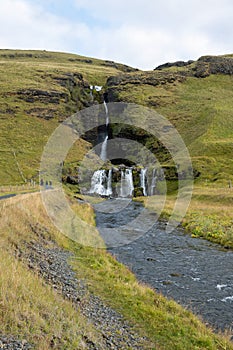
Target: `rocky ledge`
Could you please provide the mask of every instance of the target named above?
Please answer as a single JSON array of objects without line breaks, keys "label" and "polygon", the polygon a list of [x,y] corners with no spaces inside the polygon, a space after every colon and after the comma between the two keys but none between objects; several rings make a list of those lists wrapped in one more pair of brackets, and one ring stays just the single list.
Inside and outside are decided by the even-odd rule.
[{"label": "rocky ledge", "polygon": [[38,102],[45,103],[58,104],[62,101],[67,102],[68,100],[68,94],[62,92],[56,91],[48,91],[33,89],[24,89],[26,90],[21,90],[17,92],[17,95],[22,99],[27,102],[31,103]]}]

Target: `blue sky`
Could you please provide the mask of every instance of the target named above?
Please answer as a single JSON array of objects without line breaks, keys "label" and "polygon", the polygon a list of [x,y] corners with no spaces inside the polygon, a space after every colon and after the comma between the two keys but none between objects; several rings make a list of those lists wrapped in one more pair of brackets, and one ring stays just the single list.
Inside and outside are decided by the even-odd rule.
[{"label": "blue sky", "polygon": [[120,62],[143,69],[153,69],[158,65],[169,61],[195,59],[206,54],[218,54],[233,53],[232,37],[233,31],[233,4],[232,0],[187,0],[120,0],[111,2],[106,0],[11,0],[4,1],[0,0],[0,48],[31,49],[41,49],[70,52],[88,56],[112,60]]}]

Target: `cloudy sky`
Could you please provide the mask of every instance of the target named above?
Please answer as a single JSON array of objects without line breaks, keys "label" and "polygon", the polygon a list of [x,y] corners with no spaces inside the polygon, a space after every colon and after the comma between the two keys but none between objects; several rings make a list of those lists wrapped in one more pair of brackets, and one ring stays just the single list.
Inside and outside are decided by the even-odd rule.
[{"label": "cloudy sky", "polygon": [[115,1],[97,0],[0,0],[0,48],[29,49],[41,49],[70,52],[93,57],[113,60],[143,69],[153,69],[158,65],[169,61],[194,59],[206,54],[218,54],[233,53],[233,0],[154,0],[119,0]]}]

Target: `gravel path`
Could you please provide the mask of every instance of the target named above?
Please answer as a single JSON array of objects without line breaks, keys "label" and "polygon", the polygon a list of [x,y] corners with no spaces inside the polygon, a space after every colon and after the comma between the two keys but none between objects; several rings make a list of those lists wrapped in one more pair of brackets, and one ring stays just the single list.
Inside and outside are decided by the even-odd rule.
[{"label": "gravel path", "polygon": [[11,350],[28,350],[32,349],[32,346],[25,340],[19,340],[11,336],[5,336],[0,333],[0,349]]},{"label": "gravel path", "polygon": [[[86,345],[87,349],[94,349],[98,350],[107,349],[145,349],[146,339],[137,334],[123,318],[120,314],[108,306],[98,297],[90,293],[85,285],[84,281],[78,280],[72,268],[67,260],[75,256],[70,252],[62,249],[54,244],[50,245],[43,238],[40,242],[34,241],[27,245],[27,250],[19,252],[20,258],[24,260],[31,269],[36,270],[39,275],[58,292],[62,294],[64,298],[68,299],[73,302],[74,306],[78,308],[99,333],[99,343],[95,344],[90,340],[85,337],[82,338]],[[17,347],[8,349],[19,349]]]}]

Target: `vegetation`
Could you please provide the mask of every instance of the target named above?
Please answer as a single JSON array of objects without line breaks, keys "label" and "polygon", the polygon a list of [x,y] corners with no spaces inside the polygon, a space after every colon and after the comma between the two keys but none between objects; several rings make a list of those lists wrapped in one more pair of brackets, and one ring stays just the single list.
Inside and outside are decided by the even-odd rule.
[{"label": "vegetation", "polygon": [[[38,183],[38,175],[40,160],[44,147],[49,137],[59,123],[84,106],[90,99],[90,85],[104,85],[108,76],[117,74],[125,66],[116,64],[111,67],[107,62],[75,55],[42,51],[28,51],[0,50],[0,73],[1,79],[0,88],[0,185],[24,184],[25,180],[35,179]],[[74,147],[67,162],[71,163],[79,161],[85,153],[88,146],[85,141],[81,140]],[[53,97],[50,93],[57,93],[58,97]],[[71,86],[76,84],[75,88]]]},{"label": "vegetation", "polygon": [[188,148],[192,158],[194,168],[201,173],[201,182],[208,180],[214,183],[227,185],[228,181],[232,180],[233,168],[232,152],[233,138],[233,123],[232,114],[233,102],[232,75],[215,74],[205,78],[197,78],[193,76],[188,76],[184,81],[175,80],[171,83],[161,84],[153,86],[143,83],[143,78],[141,84],[134,84],[130,83],[113,87],[117,90],[119,87],[118,99],[123,101],[137,103],[151,108],[155,108],[157,112],[169,119],[181,135]]},{"label": "vegetation", "polygon": [[[233,216],[232,212],[233,192],[229,185],[233,179],[233,162],[232,158],[233,130],[232,108],[233,104],[232,76],[225,74],[210,74],[204,78],[199,78],[192,73],[197,63],[182,68],[172,67],[160,71],[141,72],[120,64],[69,54],[35,51],[0,50],[0,174],[1,194],[19,192],[20,196],[0,201],[0,315],[1,331],[5,334],[15,334],[32,342],[39,349],[50,349],[52,340],[61,349],[82,348],[82,334],[98,343],[98,333],[74,307],[71,302],[65,300],[42,281],[37,274],[33,273],[18,259],[17,252],[26,248],[26,243],[39,238],[32,229],[39,225],[50,245],[54,239],[61,247],[74,251],[75,257],[71,262],[79,278],[84,279],[90,291],[96,293],[110,305],[121,312],[141,334],[148,337],[156,349],[233,349],[228,337],[215,334],[193,315],[171,300],[167,300],[146,286],[138,283],[132,273],[102,249],[89,248],[73,242],[57,231],[49,221],[38,193],[21,194],[26,191],[31,192],[38,190],[38,174],[41,155],[48,138],[58,125],[73,113],[92,104],[90,85],[103,85],[113,100],[137,103],[154,109],[170,120],[180,133],[190,152],[195,170],[201,174],[196,180],[192,200],[182,224],[194,237],[202,237],[221,244],[226,248],[233,248]],[[86,140],[78,140],[68,154],[64,166],[64,174],[70,174],[75,169],[91,146]],[[93,208],[88,204],[70,200],[73,208],[81,219],[87,222],[94,238],[99,236],[95,227]],[[176,186],[171,182],[162,216],[166,218],[171,214],[176,198]],[[148,207],[157,211],[159,195],[140,199]],[[65,188],[71,198],[78,187],[68,184]],[[147,145],[157,150],[159,145],[151,139],[146,139]],[[123,83],[110,84],[111,77],[126,79]],[[94,92],[96,102],[101,102],[101,96]],[[118,128],[130,134],[132,130]],[[166,153],[161,160],[166,163]],[[81,226],[84,236],[87,231]],[[142,137],[146,136],[140,131]]]},{"label": "vegetation", "polygon": [[[220,187],[204,186],[196,185],[193,194],[192,199],[186,214],[181,223],[186,230],[191,233],[194,238],[198,237],[207,239],[208,240],[219,244],[228,249],[233,247],[233,215],[232,211],[233,195],[232,189]],[[169,218],[174,207],[176,197],[174,194],[167,196],[165,204],[161,214],[162,218]],[[159,196],[154,196],[150,197],[141,197],[139,200],[144,202],[145,206],[155,211],[159,211]]]},{"label": "vegetation", "polygon": [[[38,349],[51,349],[51,339],[58,341],[57,346],[62,349],[73,349],[82,348],[82,342],[81,335],[86,335],[98,343],[98,334],[80,313],[73,306],[71,302],[65,301],[49,287],[45,285],[37,275],[26,268],[24,264],[16,259],[17,252],[26,248],[26,242],[40,240],[32,228],[37,227],[52,247],[54,239],[61,246],[74,252],[75,256],[71,261],[79,278],[86,281],[90,292],[94,292],[106,301],[105,302],[121,312],[141,335],[147,336],[153,345],[148,348],[163,349],[233,349],[226,336],[220,336],[213,333],[195,316],[171,300],[167,300],[161,295],[156,293],[145,285],[138,283],[134,275],[123,265],[119,263],[104,250],[81,246],[71,241],[56,230],[49,220],[40,199],[40,195],[35,193],[15,197],[1,202],[0,250],[1,254],[0,265],[1,282],[0,295],[0,313],[1,331],[7,334],[16,334],[33,342]],[[74,208],[88,223],[93,224],[93,214],[91,210],[87,210],[86,204],[75,204]]]}]

